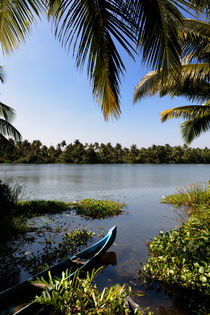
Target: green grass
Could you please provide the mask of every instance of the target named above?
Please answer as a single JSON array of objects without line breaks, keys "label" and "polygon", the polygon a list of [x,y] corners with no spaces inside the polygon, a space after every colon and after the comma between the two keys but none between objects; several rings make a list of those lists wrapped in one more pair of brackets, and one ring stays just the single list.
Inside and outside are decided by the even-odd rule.
[{"label": "green grass", "polygon": [[77,214],[92,218],[93,219],[100,219],[108,217],[116,216],[117,215],[122,214],[125,204],[112,201],[108,200],[100,200],[88,199],[84,199],[79,202],[79,203],[75,205],[75,207]]},{"label": "green grass", "polygon": [[172,204],[175,206],[183,206],[187,207],[190,211],[196,210],[199,206],[204,205],[209,206],[210,208],[210,193],[206,187],[204,185],[200,184],[192,184],[190,185],[184,189],[183,188],[179,188],[177,189],[178,193],[164,197],[161,201],[163,203]]}]

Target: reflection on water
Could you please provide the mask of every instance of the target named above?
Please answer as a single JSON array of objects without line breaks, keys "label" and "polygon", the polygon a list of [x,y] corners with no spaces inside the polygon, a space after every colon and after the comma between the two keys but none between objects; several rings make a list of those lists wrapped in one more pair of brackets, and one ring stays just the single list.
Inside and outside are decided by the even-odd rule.
[{"label": "reflection on water", "polygon": [[[175,212],[171,211],[171,206],[160,204],[161,196],[176,192],[176,187],[182,187],[200,181],[207,183],[209,179],[210,165],[50,165],[0,165],[0,176],[8,177],[12,176],[20,180],[26,185],[29,199],[54,199],[68,201],[79,200],[83,198],[108,199],[126,203],[128,213],[117,217],[103,220],[87,220],[77,217],[74,213],[68,214],[64,213],[51,217],[47,217],[48,223],[52,225],[65,225],[75,229],[79,225],[84,225],[91,230],[96,231],[101,225],[105,233],[112,225],[118,225],[117,237],[112,249],[117,254],[117,265],[105,268],[97,279],[99,287],[109,286],[117,282],[121,284],[125,283],[131,286],[136,293],[144,292],[144,297],[136,297],[135,300],[143,306],[151,306],[151,310],[158,314],[188,314],[180,300],[171,296],[157,284],[153,284],[149,289],[139,278],[138,272],[140,268],[139,262],[144,263],[148,255],[148,251],[145,243],[161,230],[165,231],[173,228],[179,224],[180,218]],[[27,277],[27,273],[20,271],[20,279]],[[36,224],[42,224],[44,218],[40,218]],[[34,251],[41,248],[37,245],[33,249]],[[27,251],[29,245],[21,249]],[[50,222],[53,218],[55,223]]]}]

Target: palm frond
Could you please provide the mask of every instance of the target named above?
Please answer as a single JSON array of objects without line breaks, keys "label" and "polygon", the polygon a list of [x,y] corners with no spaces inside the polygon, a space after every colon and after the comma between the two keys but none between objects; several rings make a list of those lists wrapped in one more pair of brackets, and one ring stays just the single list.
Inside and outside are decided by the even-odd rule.
[{"label": "palm frond", "polygon": [[210,7],[209,0],[189,0],[188,2],[188,6],[189,4],[193,10],[198,14],[200,14],[206,16],[208,19],[210,12]]},{"label": "palm frond", "polygon": [[[125,67],[113,39],[114,38],[129,55],[134,58],[134,50],[131,43],[136,41],[132,26],[129,23],[129,19],[125,13],[124,6],[120,1],[79,0],[75,1],[71,0],[60,0],[60,6],[55,4],[54,0],[51,0],[50,7],[54,6],[52,10],[53,14],[52,18],[55,26],[55,36],[68,50],[73,44],[73,53],[76,54],[76,63],[77,67],[83,67],[86,62],[87,66],[87,73],[90,80],[93,85],[93,94],[97,99],[103,112],[105,119],[108,119],[110,114],[117,118],[120,113],[120,107],[119,100],[120,94],[119,90],[120,86],[120,75],[124,73]],[[58,12],[55,14],[56,8]]]},{"label": "palm frond", "polygon": [[185,56],[189,56],[188,61],[189,62],[196,58],[199,62],[210,62],[210,27],[209,23],[204,23],[206,22],[190,19],[185,19],[184,26],[184,27],[180,32],[180,37],[183,47],[182,55]]},{"label": "palm frond", "polygon": [[3,119],[0,118],[0,134],[1,134],[5,137],[12,137],[16,140],[14,141],[21,141],[22,137],[18,130],[12,125],[7,121]]},{"label": "palm frond", "polygon": [[35,17],[39,17],[44,10],[44,8],[42,0],[17,0],[19,1],[11,0],[1,0],[0,5],[0,40],[3,53],[8,53],[13,51],[17,47],[19,43],[23,42],[27,34],[30,30],[33,22],[35,21]]},{"label": "palm frond", "polygon": [[203,105],[193,105],[177,107],[161,112],[160,117],[161,115],[161,121],[164,122],[169,119],[175,118],[179,118],[181,117],[185,119],[192,119],[201,118],[205,116],[210,115],[210,106],[205,104]]},{"label": "palm frond", "polygon": [[[141,50],[143,54],[143,61],[154,69],[163,69],[163,74],[167,73],[170,66],[173,70],[177,70],[180,66],[180,61],[179,59],[181,51],[181,47],[178,36],[178,31],[183,23],[183,17],[177,6],[173,4],[173,1],[167,0],[129,0],[129,5],[132,9],[134,13],[134,18],[137,22],[138,42],[138,46]],[[187,1],[176,1],[176,3],[181,5]]]},{"label": "palm frond", "polygon": [[4,69],[1,65],[0,68],[0,80],[3,84],[5,76],[5,74]]},{"label": "palm frond", "polygon": [[171,70],[167,76],[167,80],[163,81],[162,78],[162,70],[158,71],[152,71],[147,74],[139,83],[135,88],[133,102],[135,103],[142,98],[148,95],[151,96],[156,94],[161,97],[167,94],[174,96],[184,96],[193,101],[198,101],[202,102],[210,98],[210,85],[209,80],[210,68],[208,63],[203,64],[192,64],[182,65],[179,72],[175,73]]},{"label": "palm frond", "polygon": [[186,142],[187,143],[191,143],[196,137],[200,136],[200,134],[209,130],[210,128],[210,115],[207,115],[202,117],[189,120],[186,121],[181,124],[181,133],[183,138]]},{"label": "palm frond", "polygon": [[2,117],[9,122],[10,122],[14,119],[15,115],[15,113],[14,109],[6,105],[1,102],[0,103],[0,117]]}]

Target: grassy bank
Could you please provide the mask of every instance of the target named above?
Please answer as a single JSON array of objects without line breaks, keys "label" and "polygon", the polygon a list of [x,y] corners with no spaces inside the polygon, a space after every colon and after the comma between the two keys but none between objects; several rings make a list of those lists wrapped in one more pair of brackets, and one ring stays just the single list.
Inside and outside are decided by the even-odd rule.
[{"label": "grassy bank", "polygon": [[192,184],[185,188],[185,189],[181,188],[177,188],[178,193],[164,197],[161,201],[163,203],[171,204],[178,207],[181,206],[185,206],[190,214],[197,211],[203,206],[209,207],[210,209],[210,193],[205,185],[199,184]]},{"label": "grassy bank", "polygon": [[179,293],[181,292],[185,295],[189,295],[189,301],[191,301],[194,310],[201,314],[206,314],[207,310],[207,301],[210,290],[210,273],[209,260],[210,256],[209,239],[210,196],[208,190],[199,185],[191,185],[184,190],[180,190],[178,193],[164,198],[162,202],[172,204],[176,206],[185,206],[189,216],[186,222],[182,224],[176,229],[165,233],[161,232],[150,242],[148,243],[148,247],[151,253],[144,268],[145,275],[149,278],[157,280],[173,288],[175,292]]}]

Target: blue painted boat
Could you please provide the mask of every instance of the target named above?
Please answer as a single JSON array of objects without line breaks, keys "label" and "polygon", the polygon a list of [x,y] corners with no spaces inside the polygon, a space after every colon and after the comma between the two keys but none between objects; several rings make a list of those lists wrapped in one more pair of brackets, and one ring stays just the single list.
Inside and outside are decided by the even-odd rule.
[{"label": "blue painted boat", "polygon": [[44,286],[38,283],[32,283],[38,278],[42,277],[47,280],[48,278],[48,274],[49,270],[53,278],[55,276],[60,277],[63,271],[70,270],[69,278],[75,273],[78,268],[84,270],[95,264],[99,258],[110,248],[114,241],[116,236],[117,228],[118,227],[114,226],[108,232],[106,236],[96,243],[88,248],[69,258],[57,264],[56,264],[21,283],[6,290],[0,293],[0,315],[17,314],[15,315],[35,314],[36,309],[39,305],[35,304],[30,303],[36,295],[40,295],[44,288]]}]

